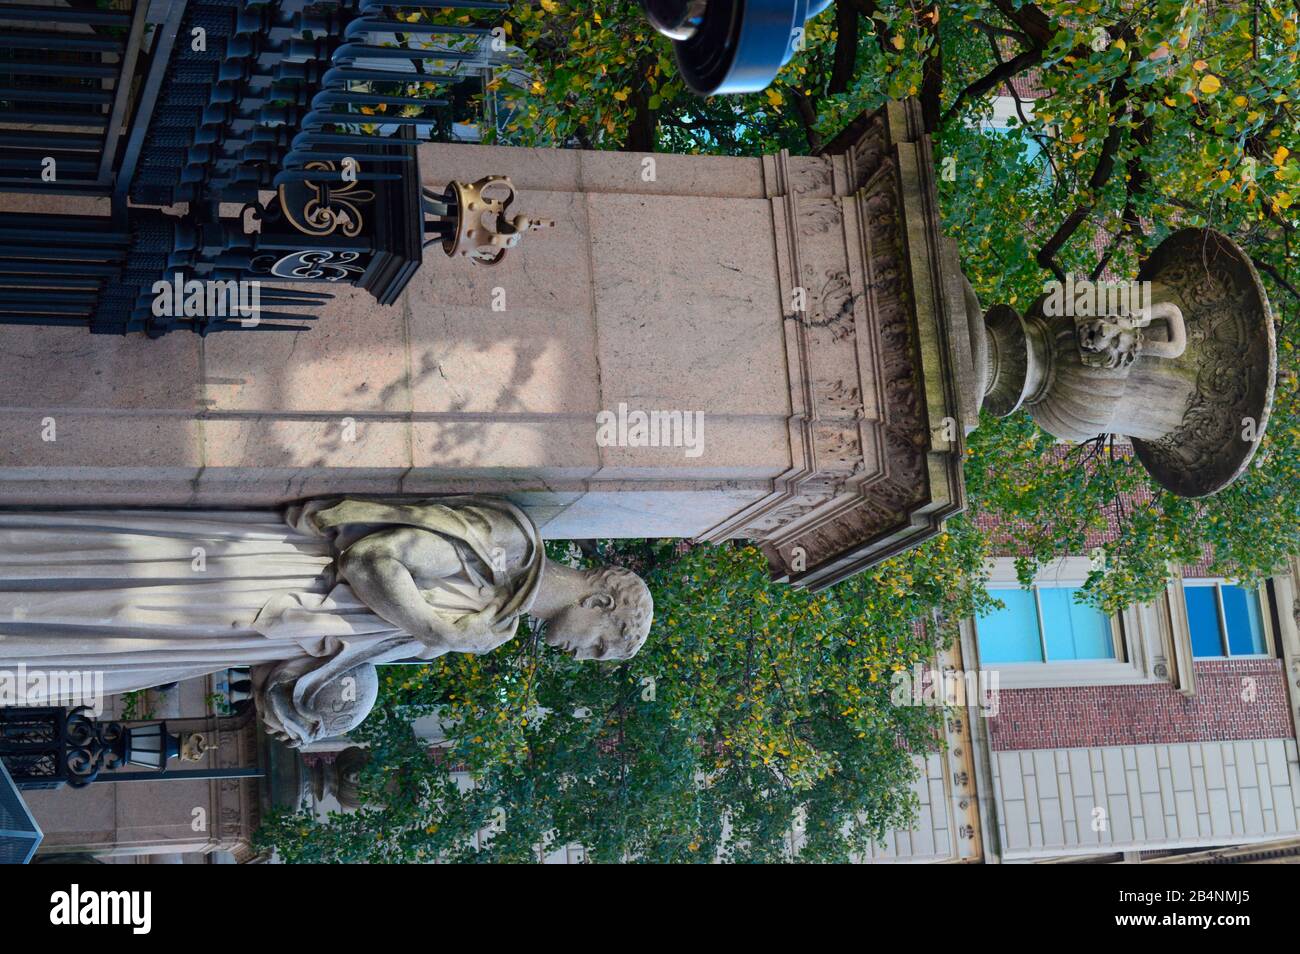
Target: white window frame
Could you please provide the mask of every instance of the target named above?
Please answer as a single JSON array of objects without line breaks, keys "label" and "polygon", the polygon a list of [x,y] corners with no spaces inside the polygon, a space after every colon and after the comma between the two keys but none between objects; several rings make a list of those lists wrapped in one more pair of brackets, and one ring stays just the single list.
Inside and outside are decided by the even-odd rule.
[{"label": "white window frame", "polygon": [[[1276,609],[1276,619],[1278,626],[1275,645],[1280,649],[1287,681],[1291,687],[1300,685],[1300,557],[1292,556],[1280,573],[1272,578],[1274,606],[1270,607],[1269,619],[1273,619],[1272,610]],[[1289,694],[1292,722],[1296,733],[1300,737],[1300,702],[1294,689]]]},{"label": "white window frame", "polygon": [[[981,668],[998,673],[1000,686],[1007,689],[1164,683],[1182,687],[1182,671],[1169,665],[1175,657],[1173,631],[1169,609],[1158,602],[1131,607],[1111,619],[1112,634],[1115,640],[1115,658],[1106,660],[1064,660],[1041,662],[980,664]],[[1051,586],[1082,586],[1093,568],[1087,557],[1067,557],[1047,563],[1034,577],[1033,584]],[[1000,557],[987,561],[989,588],[1020,587],[1013,557]],[[978,649],[978,619],[966,619],[963,624],[974,646]],[[1190,661],[1189,643],[1185,653]],[[1039,619],[1040,639],[1042,626],[1040,613]],[[1183,633],[1187,632],[1184,617]]]}]

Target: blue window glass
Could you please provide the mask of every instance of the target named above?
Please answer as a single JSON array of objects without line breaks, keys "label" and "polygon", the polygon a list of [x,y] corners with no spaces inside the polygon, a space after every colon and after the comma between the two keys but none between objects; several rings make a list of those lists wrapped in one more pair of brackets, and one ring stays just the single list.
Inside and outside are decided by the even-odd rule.
[{"label": "blue window glass", "polygon": [[1042,657],[1034,595],[1031,591],[1018,588],[1006,589],[989,589],[990,595],[1004,603],[1006,608],[995,610],[977,622],[977,628],[981,662],[989,663],[1042,662]]},{"label": "blue window glass", "polygon": [[1266,646],[1257,592],[1232,585],[1222,585],[1221,589],[1230,655],[1265,654]]},{"label": "blue window glass", "polygon": [[1224,651],[1220,630],[1216,590],[1214,585],[1185,585],[1184,592],[1192,646],[1194,657],[1223,657]]},{"label": "blue window glass", "polygon": [[1097,609],[1077,601],[1078,588],[1062,587],[1046,587],[1038,589],[1042,615],[1043,631],[1048,661],[1114,659],[1114,647],[1109,618]]},{"label": "blue window glass", "polygon": [[1041,144],[1035,139],[1022,127],[1018,125],[1005,125],[993,123],[982,126],[982,129],[999,137],[1012,140],[1020,140],[1024,143],[1023,162],[1029,163],[1035,160],[1043,150]]}]

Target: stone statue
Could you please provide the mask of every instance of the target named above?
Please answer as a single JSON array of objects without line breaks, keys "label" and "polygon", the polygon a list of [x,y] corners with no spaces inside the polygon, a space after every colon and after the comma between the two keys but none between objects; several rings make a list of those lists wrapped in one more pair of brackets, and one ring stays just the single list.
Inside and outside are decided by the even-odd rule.
[{"label": "stone statue", "polygon": [[[251,666],[258,709],[268,730],[293,746],[346,733],[364,719],[379,692],[375,664],[432,659],[449,652],[487,653],[513,638],[524,613],[543,621],[545,642],[584,660],[630,659],[647,639],[654,609],[648,588],[635,574],[620,568],[574,569],[546,558],[538,529],[524,512],[503,499],[459,495],[415,502],[348,499],[315,501],[276,512],[118,510],[0,513],[0,668],[101,672],[106,694],[142,689],[239,665]],[[30,706],[51,700],[27,697]]]}]

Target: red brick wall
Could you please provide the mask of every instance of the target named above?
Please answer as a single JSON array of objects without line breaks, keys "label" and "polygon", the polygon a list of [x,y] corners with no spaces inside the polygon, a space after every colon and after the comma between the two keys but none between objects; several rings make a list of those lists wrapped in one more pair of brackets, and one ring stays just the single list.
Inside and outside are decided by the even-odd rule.
[{"label": "red brick wall", "polygon": [[[1006,690],[999,693],[999,713],[988,725],[993,750],[1061,748],[1294,737],[1281,661],[1276,659],[1249,659],[1241,660],[1196,660],[1196,696],[1190,700],[1168,685],[1110,686]],[[1254,701],[1245,701],[1246,679],[1254,679]]]}]

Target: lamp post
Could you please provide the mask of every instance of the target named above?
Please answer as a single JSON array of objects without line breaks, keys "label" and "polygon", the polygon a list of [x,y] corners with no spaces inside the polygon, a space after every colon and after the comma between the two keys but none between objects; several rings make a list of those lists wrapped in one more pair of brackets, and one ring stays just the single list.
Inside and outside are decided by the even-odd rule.
[{"label": "lamp post", "polygon": [[63,786],[82,787],[100,779],[101,771],[131,765],[161,776],[169,760],[178,757],[182,746],[179,735],[169,732],[165,722],[129,727],[116,722],[104,722],[90,718],[87,706],[70,709],[60,707],[0,707],[0,757],[18,787],[24,789],[49,789]]}]

